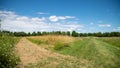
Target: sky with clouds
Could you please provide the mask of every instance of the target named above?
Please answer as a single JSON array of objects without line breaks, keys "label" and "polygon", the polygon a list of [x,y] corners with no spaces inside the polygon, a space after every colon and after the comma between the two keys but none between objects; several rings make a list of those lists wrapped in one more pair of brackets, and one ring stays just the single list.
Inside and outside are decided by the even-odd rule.
[{"label": "sky with clouds", "polygon": [[1,26],[2,30],[19,31],[29,32],[38,31],[71,31],[75,30],[75,31],[84,33],[85,32],[107,32],[116,31],[120,31],[120,0],[0,0],[0,12]]}]

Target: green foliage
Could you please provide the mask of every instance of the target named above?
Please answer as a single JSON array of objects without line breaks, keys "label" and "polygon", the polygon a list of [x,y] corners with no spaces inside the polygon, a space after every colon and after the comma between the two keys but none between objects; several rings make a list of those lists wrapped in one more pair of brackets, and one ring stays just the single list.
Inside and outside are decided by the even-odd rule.
[{"label": "green foliage", "polygon": [[1,36],[0,37],[0,68],[13,68],[19,63],[20,59],[15,55],[14,50],[14,44],[16,44],[17,43],[19,39],[17,38],[11,37],[7,35],[3,35]]},{"label": "green foliage", "polygon": [[35,31],[34,33],[33,31],[32,36],[36,36],[37,35]]},{"label": "green foliage", "polygon": [[21,37],[26,36],[28,35],[24,32],[14,32],[14,36],[23,36]]},{"label": "green foliage", "polygon": [[70,36],[70,32],[68,31],[67,30],[67,35]]},{"label": "green foliage", "polygon": [[23,32],[16,32],[4,31],[0,31],[0,36],[2,32],[3,33],[7,33],[11,35],[18,36],[37,36],[50,35],[65,35],[70,36],[77,37],[81,36],[79,37],[86,37],[90,36],[101,37],[120,37],[120,32],[108,32],[100,33],[102,32],[90,33],[79,33],[75,31],[72,31],[72,35],[69,31],[64,32],[66,31],[59,31],[45,32],[46,31],[42,32],[37,31],[39,32],[31,32],[33,33],[27,32],[29,33]]},{"label": "green foliage", "polygon": [[78,37],[78,33],[76,31],[72,31],[72,36],[74,37]]}]

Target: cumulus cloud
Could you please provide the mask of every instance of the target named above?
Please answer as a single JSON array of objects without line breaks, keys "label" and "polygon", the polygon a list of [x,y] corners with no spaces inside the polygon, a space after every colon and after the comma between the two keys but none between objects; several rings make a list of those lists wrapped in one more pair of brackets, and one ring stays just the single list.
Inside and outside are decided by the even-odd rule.
[{"label": "cumulus cloud", "polygon": [[58,22],[56,21],[63,20],[72,18],[76,18],[73,16],[57,16],[53,15],[49,17],[49,20],[53,22]]},{"label": "cumulus cloud", "polygon": [[53,22],[59,21],[58,20],[57,16],[51,16],[50,15],[49,20]]},{"label": "cumulus cloud", "polygon": [[111,25],[109,24],[98,24],[99,27],[111,27]]},{"label": "cumulus cloud", "polygon": [[78,28],[83,28],[84,26],[79,24],[73,23],[67,24],[66,22],[64,23],[59,23],[61,22],[57,23],[58,22],[54,23],[49,22],[51,21],[54,22],[54,21],[63,20],[70,18],[75,18],[71,16],[56,16],[44,17],[38,18],[40,17],[32,17],[32,18],[30,17],[18,15],[16,13],[9,11],[0,11],[0,19],[2,20],[1,25],[2,23],[2,28],[3,30],[18,31],[32,32],[35,31],[69,31],[76,30]]}]

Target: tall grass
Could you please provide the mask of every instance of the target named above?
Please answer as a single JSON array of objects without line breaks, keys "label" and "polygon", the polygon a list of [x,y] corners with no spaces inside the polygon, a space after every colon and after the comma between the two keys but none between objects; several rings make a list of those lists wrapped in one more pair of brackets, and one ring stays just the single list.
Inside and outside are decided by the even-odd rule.
[{"label": "tall grass", "polygon": [[8,35],[4,35],[0,36],[0,68],[14,68],[18,63],[20,61],[18,57],[15,55],[14,50],[14,46],[19,40],[19,38],[12,37]]},{"label": "tall grass", "polygon": [[28,37],[27,39],[34,43],[38,44],[36,45],[41,45],[41,47],[43,43],[44,45],[42,46],[48,49],[51,48],[57,50],[59,50],[64,47],[70,47],[68,46],[72,44],[71,43],[75,40],[73,37],[63,36],[55,36],[51,35],[47,35],[45,36],[40,36]]}]

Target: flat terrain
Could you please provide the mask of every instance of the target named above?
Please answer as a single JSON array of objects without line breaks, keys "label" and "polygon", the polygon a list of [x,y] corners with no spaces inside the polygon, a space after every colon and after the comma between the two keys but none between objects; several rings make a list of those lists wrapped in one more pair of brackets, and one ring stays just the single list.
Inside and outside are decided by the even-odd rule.
[{"label": "flat terrain", "polygon": [[[25,38],[22,38],[16,46],[15,45],[17,55],[20,57],[21,61],[20,65],[21,67],[22,68],[55,68],[119,68],[120,66],[120,48],[116,46],[111,44],[111,43],[105,41],[100,38],[92,37],[84,38],[78,39],[80,38],[74,38],[76,39],[72,40],[74,42],[68,42],[71,44],[67,44],[70,46],[64,47],[60,48],[62,49],[54,50],[54,45],[55,47],[56,43],[52,43],[50,42],[52,41],[45,42],[40,38],[38,39],[38,37],[34,38],[33,37],[29,37],[29,40],[24,37]],[[54,40],[56,39],[55,37],[54,39],[52,42],[58,42]],[[62,38],[64,41],[68,41],[66,40]],[[48,47],[49,44],[52,47]],[[48,39],[53,39],[53,38],[48,37],[50,38]],[[40,40],[36,42],[35,41],[37,40]],[[70,40],[72,39],[70,38],[69,38]],[[41,41],[40,42],[40,43],[37,42]],[[63,45],[63,40],[62,43]],[[30,40],[31,39],[33,40]]]}]

